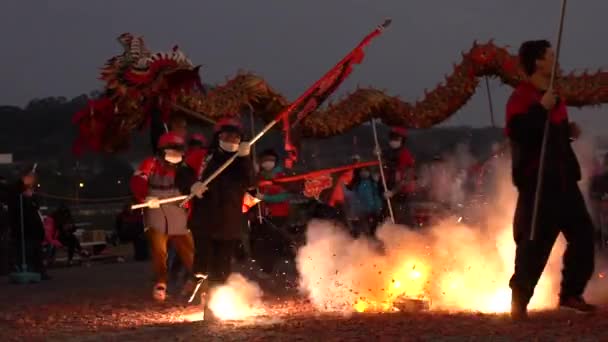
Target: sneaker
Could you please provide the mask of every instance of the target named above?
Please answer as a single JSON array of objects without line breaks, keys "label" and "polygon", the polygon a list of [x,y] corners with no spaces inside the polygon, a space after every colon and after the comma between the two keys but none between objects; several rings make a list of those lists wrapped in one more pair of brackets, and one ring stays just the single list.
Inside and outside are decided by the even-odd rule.
[{"label": "sneaker", "polygon": [[597,310],[596,306],[589,304],[581,297],[569,297],[560,299],[559,306],[561,310],[573,311],[579,313],[593,313]]},{"label": "sneaker", "polygon": [[153,291],[153,298],[158,301],[161,302],[165,300],[166,298],[166,284],[162,283],[157,283],[154,288]]},{"label": "sneaker", "polygon": [[208,275],[201,273],[195,273],[194,276],[195,281],[197,282],[201,282],[207,279],[208,277]]},{"label": "sneaker", "polygon": [[[195,299],[196,298],[196,294],[201,290],[201,287],[204,287],[205,280],[206,280],[208,276],[204,274],[200,273],[195,273],[193,277],[193,285],[194,285],[191,291],[190,292],[191,294],[188,300],[188,303],[192,303]],[[203,293],[205,292],[204,290]]]}]

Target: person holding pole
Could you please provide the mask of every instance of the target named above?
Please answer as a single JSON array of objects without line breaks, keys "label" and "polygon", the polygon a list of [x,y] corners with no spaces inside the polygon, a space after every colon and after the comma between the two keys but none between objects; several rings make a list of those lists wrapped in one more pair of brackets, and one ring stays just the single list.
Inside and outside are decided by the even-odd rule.
[{"label": "person holding pole", "polygon": [[[214,316],[208,307],[207,295],[214,287],[224,284],[231,272],[231,263],[242,237],[242,233],[245,226],[245,216],[242,211],[244,195],[255,183],[249,142],[243,142],[243,132],[240,122],[234,119],[224,119],[217,123],[214,137],[210,146],[206,165],[201,178],[197,177],[197,171],[185,166],[179,169],[176,176],[176,182],[182,193],[195,195],[191,202],[192,208],[188,226],[192,230],[196,247],[195,252],[193,272],[197,285],[194,294],[201,290],[201,301],[204,307],[205,320],[213,320]],[[236,159],[220,173],[208,187],[199,179],[206,179],[236,155]]]},{"label": "person holding pole", "polygon": [[161,136],[158,143],[159,155],[145,159],[131,178],[130,187],[134,197],[139,202],[148,202],[148,207],[144,209],[144,217],[145,231],[151,247],[152,261],[156,283],[153,289],[153,298],[158,301],[164,301],[166,296],[168,276],[167,251],[169,240],[187,271],[191,271],[194,252],[194,246],[191,233],[187,225],[188,213],[186,209],[179,207],[178,203],[171,203],[161,204],[161,199],[177,195],[179,191],[175,181],[177,167],[184,164],[183,159],[185,142],[181,135],[169,131]]},{"label": "person holding pole", "polygon": [[407,137],[407,130],[402,127],[392,127],[389,136],[389,148],[381,154],[384,159],[383,170],[386,180],[387,190],[384,194],[387,201],[386,210],[392,209],[392,215],[394,215],[394,223],[401,224],[413,224],[410,216],[408,202],[411,198],[415,190],[415,173],[414,171],[415,161],[412,155],[405,145]]},{"label": "person holding pole", "polygon": [[[578,126],[568,120],[566,105],[552,86],[552,68],[556,63],[556,54],[546,39],[523,42],[519,50],[520,64],[527,77],[515,88],[506,106],[506,134],[510,140],[512,160],[512,179],[518,191],[518,197],[513,226],[516,246],[515,269],[509,284],[512,290],[511,316],[517,320],[527,318],[527,306],[545,266],[553,246],[560,232],[564,235],[567,245],[563,260],[563,276],[559,298],[559,307],[582,312],[593,312],[595,307],[586,303],[582,296],[594,268],[594,254],[593,225],[577,183],[581,178],[581,170],[571,144],[580,134]],[[538,199],[536,225],[534,229],[535,203]],[[546,144],[544,160],[542,151],[542,144]],[[542,186],[537,188],[539,181],[543,181]],[[543,170],[539,177],[539,169]],[[545,135],[547,140],[542,142]],[[540,166],[544,162],[544,169]]]},{"label": "person holding pole", "polygon": [[43,258],[42,244],[44,240],[45,234],[42,217],[40,213],[39,199],[35,192],[36,186],[38,184],[36,171],[37,165],[33,165],[26,165],[24,169],[20,171],[20,178],[13,186],[9,188],[7,201],[9,224],[11,236],[14,246],[16,266],[21,268],[21,272],[26,272],[29,270],[40,274],[42,280],[50,280]]}]

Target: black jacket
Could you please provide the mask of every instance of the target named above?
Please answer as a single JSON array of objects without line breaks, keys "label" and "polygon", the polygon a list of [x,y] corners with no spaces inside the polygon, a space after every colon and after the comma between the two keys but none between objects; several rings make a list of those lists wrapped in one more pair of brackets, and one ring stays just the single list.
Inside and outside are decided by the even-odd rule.
[{"label": "black jacket", "polygon": [[[24,236],[26,241],[42,243],[45,235],[43,223],[39,213],[39,204],[36,195],[30,196],[23,195],[23,206]],[[14,240],[21,240],[21,215],[20,196],[24,188],[23,183],[19,181],[10,188],[9,190],[7,203],[8,207],[9,225],[11,230],[11,235]]]},{"label": "black jacket", "polygon": [[[537,181],[540,156],[545,124],[549,113],[536,99],[543,95],[528,84],[519,86],[509,100],[507,107],[507,132],[510,139],[512,158],[512,176],[515,186],[519,189],[535,189]],[[556,119],[552,119],[549,130],[545,163],[543,185],[544,192],[558,192],[575,184],[581,179],[581,172],[579,163],[571,145],[569,122],[566,113],[565,103],[558,102],[554,111],[560,111],[563,115]],[[552,116],[557,114],[552,112]]]},{"label": "black jacket", "polygon": [[[208,189],[201,198],[194,197],[190,204],[192,208],[188,225],[195,236],[200,234],[207,235],[214,239],[223,240],[240,240],[245,226],[245,216],[242,211],[243,197],[247,190],[254,185],[254,174],[251,159],[247,157],[238,157],[234,162],[208,185]],[[187,166],[182,166],[177,170],[176,183],[182,193],[189,194],[191,185],[197,180],[195,171]],[[217,149],[211,156],[201,178],[203,180],[207,178],[233,155]]]}]

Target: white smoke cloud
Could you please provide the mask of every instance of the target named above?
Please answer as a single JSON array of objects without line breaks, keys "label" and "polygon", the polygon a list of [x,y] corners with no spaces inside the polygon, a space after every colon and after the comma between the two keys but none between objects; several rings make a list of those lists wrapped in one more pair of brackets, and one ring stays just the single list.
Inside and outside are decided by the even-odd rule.
[{"label": "white smoke cloud", "polygon": [[440,161],[434,161],[422,167],[419,173],[419,187],[428,192],[429,199],[437,203],[442,203],[454,207],[462,205],[466,197],[467,170],[474,164],[475,160],[471,154],[467,145],[461,144],[456,146],[453,152],[442,156]]},{"label": "white smoke cloud", "polygon": [[[512,223],[516,194],[510,179],[509,161],[497,159],[492,161],[497,179],[494,194],[486,204],[475,208],[477,220],[475,224],[458,223],[458,217],[451,217],[434,226],[415,231],[399,225],[385,224],[377,232],[378,243],[365,238],[353,239],[341,228],[332,223],[316,221],[310,223],[307,233],[307,243],[297,254],[297,265],[300,276],[300,286],[319,310],[341,312],[347,314],[357,311],[374,310],[390,310],[394,301],[400,296],[429,299],[433,310],[466,310],[486,312],[504,312],[510,309],[510,292],[508,282],[513,270],[515,247],[512,235]],[[530,305],[532,309],[556,306],[559,285],[561,261],[564,244],[561,238],[556,245]],[[455,171],[471,164],[473,160],[457,157],[445,159],[445,172],[453,175]],[[444,197],[449,192],[443,188]]]}]

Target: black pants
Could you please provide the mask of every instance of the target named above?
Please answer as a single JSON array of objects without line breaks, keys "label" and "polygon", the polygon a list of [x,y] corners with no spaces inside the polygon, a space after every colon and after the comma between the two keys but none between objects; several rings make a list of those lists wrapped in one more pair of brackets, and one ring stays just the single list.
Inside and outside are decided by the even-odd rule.
[{"label": "black pants", "polygon": [[[398,193],[391,198],[390,201],[392,208],[396,224],[406,225],[412,227],[414,226],[414,222],[413,222],[409,204],[410,198],[406,194]],[[390,217],[390,212],[388,208],[388,201],[384,201],[384,217]]]},{"label": "black pants", "polygon": [[[46,268],[44,264],[44,256],[42,242],[38,240],[25,240],[25,254],[28,271],[42,274],[46,274]],[[22,248],[21,241],[14,241],[14,247],[15,257],[14,255],[15,266],[17,269],[21,269],[23,263]]]},{"label": "black pants", "polygon": [[63,246],[67,247],[68,261],[72,261],[75,253],[76,251],[81,252],[82,248],[81,249],[80,243],[78,239],[75,235],[70,233],[65,233],[67,234],[62,234],[59,236],[59,240]]},{"label": "black pants", "polygon": [[368,213],[370,214],[366,214],[363,218],[366,226],[366,234],[373,238],[375,236],[378,226],[382,223],[383,217],[383,215],[379,213]]},{"label": "black pants", "polygon": [[[146,236],[142,233],[141,235],[134,239],[133,240],[134,256],[134,260],[139,261],[144,261],[149,259],[149,254],[150,254],[148,241],[146,240]],[[179,258],[175,258],[178,259],[179,261]]]},{"label": "black pants", "polygon": [[576,184],[571,184],[565,191],[548,193],[542,196],[540,204],[536,236],[533,242],[529,239],[532,217],[535,189],[520,189],[514,220],[514,237],[516,244],[515,271],[510,281],[510,286],[513,291],[513,298],[521,304],[527,304],[532,296],[536,285],[546,264],[553,246],[560,232],[564,235],[567,242],[567,247],[563,256],[563,267],[560,298],[582,295],[594,269],[594,254],[593,225],[580,190]]},{"label": "black pants", "polygon": [[194,233],[195,251],[193,269],[193,273],[200,273],[208,275],[208,279],[210,283],[215,285],[225,283],[232,270],[231,264],[240,240],[223,240],[215,239],[205,234],[200,234]]},{"label": "black pants", "polygon": [[11,251],[10,240],[8,234],[2,235],[2,233],[0,230],[0,276],[10,273],[10,262],[11,258],[10,251]]}]

